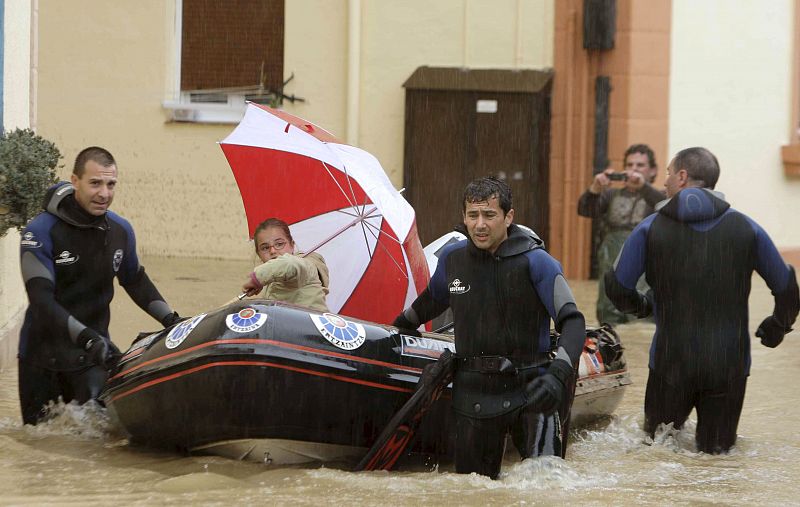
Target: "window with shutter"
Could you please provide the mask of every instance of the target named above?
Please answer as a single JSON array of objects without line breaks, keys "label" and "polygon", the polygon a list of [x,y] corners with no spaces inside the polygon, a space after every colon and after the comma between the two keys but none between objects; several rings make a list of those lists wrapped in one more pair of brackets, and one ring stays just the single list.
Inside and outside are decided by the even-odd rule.
[{"label": "window with shutter", "polygon": [[284,0],[277,0],[182,0],[181,91],[209,90],[263,86],[269,90],[279,89],[283,81],[284,19]]},{"label": "window with shutter", "polygon": [[176,36],[180,40],[175,57],[179,59],[180,93],[176,100],[166,101],[164,105],[170,119],[176,121],[226,123],[237,123],[243,114],[246,100],[263,103],[273,103],[277,92],[281,92],[284,80],[283,72],[285,0],[176,0]]}]

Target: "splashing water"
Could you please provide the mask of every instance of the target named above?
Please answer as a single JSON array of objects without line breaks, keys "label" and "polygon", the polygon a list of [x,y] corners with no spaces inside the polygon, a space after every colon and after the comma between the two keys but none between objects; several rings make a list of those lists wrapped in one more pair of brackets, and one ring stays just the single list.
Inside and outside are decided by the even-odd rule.
[{"label": "splashing water", "polygon": [[77,402],[64,403],[60,400],[56,402],[50,402],[46,410],[46,416],[44,420],[35,426],[25,424],[24,428],[28,435],[34,437],[67,436],[80,440],[106,440],[119,435],[119,429],[113,425],[104,407],[93,400],[80,406]]},{"label": "splashing water", "polygon": [[[608,425],[572,432],[566,461],[550,458],[505,462],[499,480],[453,473],[451,464],[428,465],[414,470],[352,473],[344,469],[313,466],[277,467],[205,456],[190,456],[127,445],[101,406],[53,404],[53,418],[33,428],[20,424],[15,367],[0,372],[0,454],[0,503],[28,505],[62,503],[86,505],[217,505],[269,503],[281,505],[481,505],[689,505],[704,504],[743,505],[796,505],[800,494],[799,441],[793,424],[800,419],[800,404],[796,403],[796,383],[784,379],[797,371],[800,343],[795,330],[776,351],[753,344],[753,365],[736,445],[727,456],[698,453],[694,444],[695,421],[688,421],[682,429],[661,428],[650,441],[642,428],[643,404],[653,324],[637,323],[620,326],[633,382]],[[250,265],[224,261],[144,259],[152,275],[167,280],[176,274],[192,276],[199,271],[216,274],[206,286],[197,281],[173,282],[173,291],[186,297],[174,303],[179,307],[208,309]],[[117,297],[112,335],[125,336],[134,328],[148,329],[149,319],[132,301]],[[756,276],[754,283],[756,309],[750,315],[770,314],[774,305],[769,289]],[[582,307],[593,307],[597,292],[596,282],[570,284]],[[133,316],[142,318],[141,327]]]}]

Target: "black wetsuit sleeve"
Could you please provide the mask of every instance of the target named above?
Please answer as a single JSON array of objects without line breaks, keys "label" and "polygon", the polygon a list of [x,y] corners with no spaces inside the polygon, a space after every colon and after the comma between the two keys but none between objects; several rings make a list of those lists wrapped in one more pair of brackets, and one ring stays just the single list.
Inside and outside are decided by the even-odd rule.
[{"label": "black wetsuit sleeve", "polygon": [[652,306],[651,297],[640,293],[636,289],[636,284],[639,278],[645,270],[645,264],[647,244],[647,237],[649,226],[652,222],[652,218],[648,217],[636,227],[626,240],[612,269],[604,274],[604,279],[606,295],[618,310],[624,313],[633,314],[640,318],[648,317],[652,312]]},{"label": "black wetsuit sleeve", "polygon": [[562,347],[568,356],[571,365],[577,365],[581,355],[585,343],[586,335],[585,318],[574,303],[570,303],[563,306],[560,311],[555,323],[556,331],[560,334],[558,343],[560,352]]},{"label": "black wetsuit sleeve", "polygon": [[648,317],[652,312],[652,304],[649,298],[645,295],[640,293],[635,289],[630,289],[623,286],[618,280],[613,269],[605,273],[604,279],[606,294],[609,299],[619,311],[628,314],[633,314],[640,318]]},{"label": "black wetsuit sleeve", "polygon": [[578,309],[572,292],[563,274],[560,264],[542,249],[537,249],[526,254],[528,259],[530,276],[536,292],[553,321],[559,336],[556,358],[564,361],[574,367],[579,360],[585,341],[585,320],[582,314]]},{"label": "black wetsuit sleeve", "polygon": [[394,326],[406,329],[414,329],[438,316],[448,308],[448,305],[437,301],[432,295],[429,288],[426,288],[409,307],[404,310],[393,322]]},{"label": "black wetsuit sleeve", "polygon": [[40,215],[29,224],[24,231],[20,251],[20,260],[21,272],[31,308],[36,308],[37,319],[48,323],[48,327],[56,334],[66,333],[75,344],[80,334],[87,326],[74,317],[68,310],[57,301],[55,284],[56,280],[55,267],[53,252],[54,248],[50,228],[53,222],[51,215]]},{"label": "black wetsuit sleeve", "polygon": [[121,284],[133,301],[142,309],[158,321],[163,323],[164,319],[173,312],[150,279],[145,271],[143,266],[139,266],[138,272],[129,280],[125,284]]},{"label": "black wetsuit sleeve", "polygon": [[118,218],[117,223],[124,229],[126,236],[126,246],[117,275],[120,284],[126,291],[133,301],[143,310],[155,319],[164,325],[168,325],[172,320],[173,311],[161,295],[146,273],[144,268],[139,262],[136,247],[136,238],[132,226],[125,220]]},{"label": "black wetsuit sleeve", "polygon": [[800,291],[798,287],[795,270],[793,266],[789,265],[789,279],[786,287],[782,292],[773,293],[775,300],[773,315],[782,326],[788,331],[795,322],[800,310]]},{"label": "black wetsuit sleeve", "polygon": [[73,343],[77,343],[78,337],[83,330],[88,327],[72,316],[62,305],[58,303],[55,297],[55,287],[52,281],[42,277],[35,277],[30,279],[24,284],[29,298],[30,307],[36,308],[37,314],[37,318],[47,322],[55,329],[63,329],[67,331],[69,336]]},{"label": "black wetsuit sleeve", "polygon": [[395,318],[393,325],[405,329],[414,329],[440,315],[449,307],[446,273],[450,255],[454,250],[461,247],[460,243],[446,247],[439,255],[437,266],[426,288],[411,305]]},{"label": "black wetsuit sleeve", "polygon": [[772,316],[783,329],[788,332],[795,321],[800,310],[800,298],[795,271],[792,266],[786,264],[766,231],[751,219],[747,218],[751,225],[755,234],[756,249],[757,253],[756,272],[765,280],[773,295],[775,304]]},{"label": "black wetsuit sleeve", "polygon": [[605,191],[599,194],[595,194],[587,190],[580,197],[578,203],[578,215],[591,218],[599,218],[603,216],[607,210],[609,201],[607,192]]}]

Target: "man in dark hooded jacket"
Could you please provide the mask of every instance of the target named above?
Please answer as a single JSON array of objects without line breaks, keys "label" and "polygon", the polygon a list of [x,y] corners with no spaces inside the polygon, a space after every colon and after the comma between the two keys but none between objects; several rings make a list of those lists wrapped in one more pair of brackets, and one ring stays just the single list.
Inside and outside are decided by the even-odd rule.
[{"label": "man in dark hooded jacket", "polygon": [[[644,317],[654,314],[656,329],[650,352],[649,374],[645,399],[645,429],[652,437],[659,424],[673,423],[675,428],[681,428],[693,408],[697,410],[696,444],[699,451],[710,453],[726,452],[734,445],[751,362],[748,326],[748,301],[753,270],[765,280],[775,299],[774,312],[760,323],[756,335],[766,347],[776,347],[791,329],[800,308],[800,298],[794,268],[785,264],[767,233],[750,218],[732,208],[714,188],[721,172],[716,157],[705,148],[688,148],[678,153],[669,166],[665,184],[668,200],[660,204],[656,212],[638,225],[626,241],[613,270],[608,272],[605,279],[608,296],[621,311]],[[652,289],[647,295],[637,292],[634,287],[642,272]]]},{"label": "man in dark hooded jacket", "polygon": [[[491,177],[475,180],[465,188],[463,203],[463,220],[468,239],[446,247],[439,256],[437,267],[426,289],[392,324],[398,327],[412,330],[450,308],[453,312],[457,358],[453,386],[453,406],[456,412],[457,434],[455,460],[457,473],[477,473],[496,478],[500,471],[508,431],[522,458],[546,455],[564,456],[566,444],[564,430],[574,390],[574,370],[585,342],[585,323],[557,261],[546,252],[539,238],[514,225],[511,192],[505,182]],[[561,334],[555,357],[551,356],[550,319]]]},{"label": "man in dark hooded jacket", "polygon": [[133,229],[125,219],[107,209],[112,202],[117,179],[117,170],[113,155],[100,147],[89,147],[80,152],[76,159],[70,183],[62,182],[49,189],[45,199],[44,211],[35,217],[23,231],[21,243],[21,270],[30,303],[25,315],[19,342],[19,393],[24,424],[37,424],[46,414],[45,405],[61,397],[65,403],[73,400],[82,403],[97,397],[106,380],[112,356],[119,352],[108,336],[110,316],[109,305],[113,297],[115,276],[137,305],[166,327],[181,319],[164,300],[138,261]]}]

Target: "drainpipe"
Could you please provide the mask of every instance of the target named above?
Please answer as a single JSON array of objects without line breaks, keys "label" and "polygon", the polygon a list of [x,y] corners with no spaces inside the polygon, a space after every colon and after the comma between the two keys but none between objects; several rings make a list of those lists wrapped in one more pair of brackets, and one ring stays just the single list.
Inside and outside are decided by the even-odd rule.
[{"label": "drainpipe", "polygon": [[462,33],[462,68],[467,68],[468,52],[468,33],[469,29],[468,24],[468,20],[469,0],[464,0],[463,4],[462,17],[463,22]]},{"label": "drainpipe", "polygon": [[575,44],[576,22],[577,12],[571,8],[567,17],[565,68],[564,80],[565,84],[566,106],[564,161],[564,175],[561,184],[561,198],[562,202],[561,215],[561,240],[562,247],[559,258],[566,271],[571,273],[572,243],[567,227],[574,212],[571,206],[566,205],[570,194],[570,179],[568,175],[573,169],[575,164],[573,153],[575,149],[574,139],[574,117],[575,62],[576,58],[574,48]]},{"label": "drainpipe", "polygon": [[35,132],[37,128],[38,68],[38,22],[39,4],[38,0],[31,0],[30,37],[30,63],[29,86],[29,128]]},{"label": "drainpipe", "polygon": [[348,0],[348,68],[346,138],[348,144],[357,146],[359,138],[360,88],[360,63],[361,41],[361,0]]},{"label": "drainpipe", "polygon": [[515,30],[516,34],[515,49],[514,68],[519,69],[522,64],[523,55],[522,34],[522,11],[523,13],[522,4],[522,0],[517,0],[516,11],[516,21]]}]

